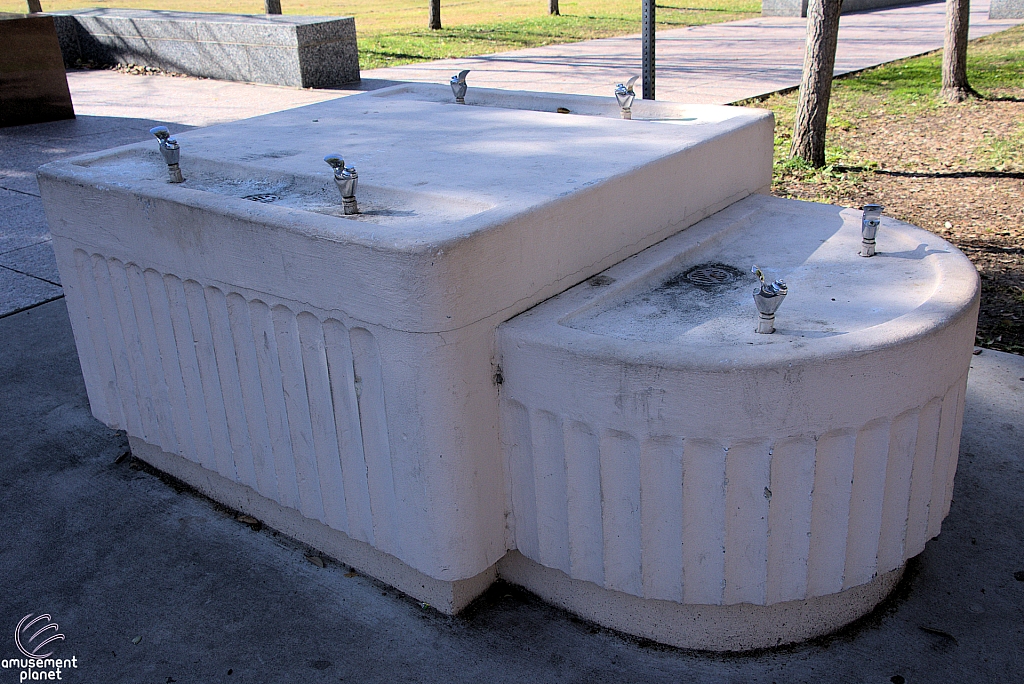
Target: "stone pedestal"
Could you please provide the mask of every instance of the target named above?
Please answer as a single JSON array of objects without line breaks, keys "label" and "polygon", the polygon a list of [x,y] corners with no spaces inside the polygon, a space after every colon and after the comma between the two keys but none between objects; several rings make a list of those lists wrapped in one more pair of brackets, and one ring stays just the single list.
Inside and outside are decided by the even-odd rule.
[{"label": "stone pedestal", "polygon": [[989,18],[991,20],[1011,19],[1024,18],[1024,0],[992,0],[990,7]]},{"label": "stone pedestal", "polygon": [[51,17],[14,14],[0,14],[0,123],[0,127],[44,122],[71,118],[75,116],[53,21]]},{"label": "stone pedestal", "polygon": [[65,62],[70,65],[79,59],[102,63],[132,63],[190,75],[217,79],[302,87],[329,87],[358,81],[360,77],[354,18],[283,15],[241,15],[120,9],[63,10],[54,14]]},{"label": "stone pedestal", "polygon": [[[807,17],[808,0],[762,0],[762,16],[782,16]],[[882,8],[913,4],[907,0],[844,0],[842,10],[844,14]]]}]

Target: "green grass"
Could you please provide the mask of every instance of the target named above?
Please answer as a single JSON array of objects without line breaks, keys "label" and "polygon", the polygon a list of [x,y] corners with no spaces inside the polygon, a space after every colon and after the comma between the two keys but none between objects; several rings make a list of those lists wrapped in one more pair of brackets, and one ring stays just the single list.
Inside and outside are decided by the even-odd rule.
[{"label": "green grass", "polygon": [[[795,180],[825,185],[825,196],[839,185],[859,182],[861,171],[868,171],[877,166],[870,158],[870,150],[852,151],[833,143],[839,132],[856,131],[860,123],[874,117],[914,117],[949,105],[938,96],[941,86],[941,51],[919,57],[902,60],[837,79],[833,83],[829,111],[825,168],[815,169],[799,160],[789,159],[797,96],[794,91],[747,104],[772,110],[776,116],[775,155],[775,184]],[[968,52],[968,78],[972,86],[984,97],[996,99],[1024,89],[1024,26],[1013,29],[970,42]],[[1007,138],[991,137],[981,151],[995,169],[1002,170],[1024,160],[1024,122],[1017,133]]]},{"label": "green grass", "polygon": [[[451,26],[438,31],[419,29],[382,33],[361,38],[359,43],[361,69],[368,69],[436,59],[468,56],[622,35],[639,32],[639,19],[624,16],[572,15],[564,14],[554,17],[545,15],[512,21]],[[742,18],[750,14],[713,9],[693,11],[674,15],[659,7],[660,14],[659,29],[710,23]]]}]

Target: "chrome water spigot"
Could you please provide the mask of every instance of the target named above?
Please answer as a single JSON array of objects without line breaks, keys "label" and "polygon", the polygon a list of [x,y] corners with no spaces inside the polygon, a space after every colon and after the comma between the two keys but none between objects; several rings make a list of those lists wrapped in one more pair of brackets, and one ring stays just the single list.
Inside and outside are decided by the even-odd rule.
[{"label": "chrome water spigot", "polygon": [[324,161],[330,165],[334,171],[334,179],[342,196],[344,215],[353,215],[359,213],[356,197],[356,191],[358,183],[358,175],[355,168],[351,166],[345,166],[345,161],[339,153],[333,153],[325,156]]},{"label": "chrome water spigot", "polygon": [[865,204],[862,209],[862,243],[859,255],[866,257],[870,257],[876,255],[876,245],[875,240],[880,223],[880,219],[881,213],[884,207],[877,204]]},{"label": "chrome water spigot", "polygon": [[451,77],[450,84],[457,104],[465,104],[465,97],[468,87],[466,80],[466,76],[471,71],[467,69]]},{"label": "chrome water spigot", "polygon": [[185,180],[180,169],[179,163],[180,159],[180,149],[178,144],[175,139],[170,138],[169,130],[164,126],[157,126],[149,130],[159,141],[160,151],[168,167],[169,178],[169,182],[174,183],[181,183]]},{"label": "chrome water spigot", "polygon": [[621,117],[624,119],[631,119],[631,106],[635,98],[635,94],[633,87],[639,76],[634,76],[628,80],[625,84],[620,83],[616,86],[615,93],[616,98],[621,111]]},{"label": "chrome water spigot", "polygon": [[758,326],[755,332],[763,334],[772,334],[775,330],[774,326],[775,314],[789,290],[784,280],[778,279],[771,283],[767,283],[761,270],[755,264],[750,271],[760,279],[760,286],[752,293],[759,315]]}]

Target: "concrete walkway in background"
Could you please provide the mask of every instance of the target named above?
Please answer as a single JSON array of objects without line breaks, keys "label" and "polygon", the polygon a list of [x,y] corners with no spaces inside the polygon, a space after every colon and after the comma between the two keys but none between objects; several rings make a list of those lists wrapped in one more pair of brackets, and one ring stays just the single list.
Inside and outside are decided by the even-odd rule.
[{"label": "concrete walkway in background", "polygon": [[[761,17],[747,20],[662,31],[656,35],[656,97],[660,100],[708,104],[726,104],[800,85],[805,47],[806,19],[782,17]],[[611,96],[616,84],[641,73],[641,38],[636,35],[514,51],[463,59],[453,59],[367,71],[365,76],[378,79],[446,83],[454,73],[470,68],[469,86]],[[932,2],[841,16],[835,74],[845,74],[906,57],[943,48],[946,3]],[[988,21],[989,0],[971,2],[970,35],[972,39],[1010,28],[1024,19]]]}]

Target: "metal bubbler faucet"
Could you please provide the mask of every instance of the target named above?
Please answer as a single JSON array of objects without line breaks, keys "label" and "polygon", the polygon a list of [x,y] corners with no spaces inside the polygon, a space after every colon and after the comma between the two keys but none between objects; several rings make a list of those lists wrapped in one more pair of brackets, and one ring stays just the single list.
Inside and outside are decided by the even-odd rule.
[{"label": "metal bubbler faucet", "polygon": [[169,182],[174,183],[181,183],[185,180],[180,169],[179,163],[180,157],[180,149],[178,144],[175,139],[170,138],[169,130],[164,126],[157,126],[149,130],[159,141],[160,151],[168,167],[169,178]]},{"label": "metal bubbler faucet", "polygon": [[344,215],[353,215],[359,213],[358,207],[355,195],[358,182],[358,175],[355,168],[351,166],[345,166],[345,162],[341,155],[337,153],[325,155],[324,160],[334,169],[334,179],[342,196]]},{"label": "metal bubbler faucet", "polygon": [[626,119],[631,119],[631,106],[635,98],[635,94],[633,87],[639,76],[634,76],[627,81],[625,85],[621,83],[616,86],[615,95],[621,110],[621,118]]},{"label": "metal bubbler faucet", "polygon": [[788,288],[784,280],[778,279],[770,284],[766,283],[763,272],[755,264],[750,271],[760,279],[760,287],[753,292],[753,296],[759,315],[757,333],[768,334],[775,332],[774,324],[775,314],[788,292]]},{"label": "metal bubbler faucet", "polygon": [[870,257],[876,255],[876,246],[875,239],[880,223],[880,219],[881,213],[884,207],[877,204],[865,204],[862,209],[862,245],[859,254],[864,257]]},{"label": "metal bubbler faucet", "polygon": [[471,71],[467,69],[451,77],[450,84],[457,103],[460,104],[465,104],[465,97],[468,87],[466,80],[466,76]]}]

